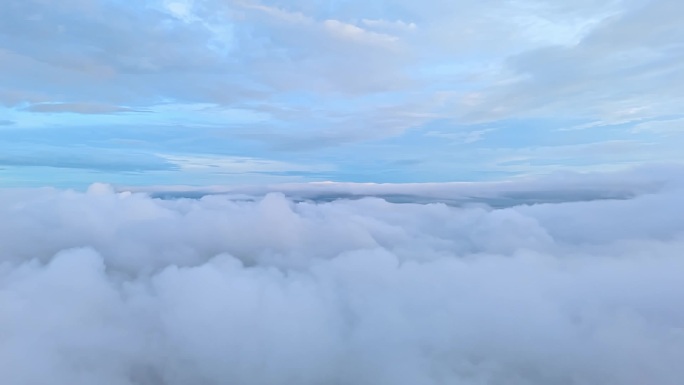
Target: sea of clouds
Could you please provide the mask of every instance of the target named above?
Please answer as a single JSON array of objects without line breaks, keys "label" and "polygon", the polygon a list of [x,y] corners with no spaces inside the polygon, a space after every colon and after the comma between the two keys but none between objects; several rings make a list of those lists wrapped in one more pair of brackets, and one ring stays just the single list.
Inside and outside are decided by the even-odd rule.
[{"label": "sea of clouds", "polygon": [[138,385],[286,384],[291,385],[584,385],[680,385],[684,379],[684,199],[681,188],[665,187],[626,198],[520,205],[495,209],[482,205],[395,203],[371,197],[323,202],[293,200],[276,192],[246,200],[219,194],[195,199],[156,199],[145,193],[117,192],[105,185],[94,185],[86,192],[48,189],[0,190],[0,372],[3,384]]}]

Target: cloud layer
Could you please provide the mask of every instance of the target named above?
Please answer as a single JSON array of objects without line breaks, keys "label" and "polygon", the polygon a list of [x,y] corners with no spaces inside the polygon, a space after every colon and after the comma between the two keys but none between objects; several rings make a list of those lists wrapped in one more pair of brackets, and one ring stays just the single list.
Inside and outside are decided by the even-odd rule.
[{"label": "cloud layer", "polygon": [[627,199],[515,206],[503,209],[447,206],[443,204],[393,204],[378,198],[297,203],[276,192],[254,200],[238,200],[220,194],[196,199],[159,200],[140,193],[114,192],[107,185],[93,185],[86,193],[58,190],[0,190],[0,372],[7,383],[22,385],[52,383],[123,385],[240,384],[513,384],[604,385],[679,384],[684,374],[684,286],[680,283],[684,264],[684,223],[674,213],[684,211],[681,190],[667,188]]}]

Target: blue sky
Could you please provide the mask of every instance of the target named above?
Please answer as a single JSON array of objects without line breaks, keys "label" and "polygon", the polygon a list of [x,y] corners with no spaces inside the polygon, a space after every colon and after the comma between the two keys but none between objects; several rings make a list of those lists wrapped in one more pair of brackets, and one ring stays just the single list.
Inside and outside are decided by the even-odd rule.
[{"label": "blue sky", "polygon": [[97,181],[122,185],[211,184],[250,184],[331,180],[350,182],[425,182],[494,180],[564,171],[605,171],[649,163],[684,162],[684,23],[680,23],[684,5],[679,0],[575,1],[442,1],[434,0],[274,1],[190,0],[146,1],[100,0],[3,0],[0,4],[0,186],[38,186],[81,187]]}]

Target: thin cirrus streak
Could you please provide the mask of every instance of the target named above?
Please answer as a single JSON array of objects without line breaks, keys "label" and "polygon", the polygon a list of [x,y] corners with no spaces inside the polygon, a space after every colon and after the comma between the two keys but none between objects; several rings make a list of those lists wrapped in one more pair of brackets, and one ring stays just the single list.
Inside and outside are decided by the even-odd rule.
[{"label": "thin cirrus streak", "polygon": [[684,287],[680,282],[684,264],[684,224],[675,213],[684,211],[681,189],[677,183],[615,199],[516,205],[503,208],[435,203],[393,203],[374,197],[317,202],[272,192],[247,201],[220,194],[194,199],[156,199],[145,193],[117,192],[105,185],[94,185],[86,192],[63,190],[0,190],[0,371],[8,384],[301,384],[679,384],[684,373]]}]

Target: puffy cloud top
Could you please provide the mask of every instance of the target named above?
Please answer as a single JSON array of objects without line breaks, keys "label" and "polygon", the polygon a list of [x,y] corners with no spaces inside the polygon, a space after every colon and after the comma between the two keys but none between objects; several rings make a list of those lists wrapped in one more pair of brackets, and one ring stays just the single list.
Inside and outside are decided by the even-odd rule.
[{"label": "puffy cloud top", "polygon": [[454,207],[443,204],[392,203],[372,197],[323,203],[307,200],[295,202],[279,192],[250,200],[215,194],[198,199],[154,199],[143,193],[115,192],[107,185],[94,185],[85,193],[61,190],[0,190],[0,370],[6,383],[22,385],[51,383],[124,385],[239,384],[429,384],[604,385],[679,384],[684,374],[684,285],[680,284],[684,263],[684,223],[675,213],[684,212],[681,190],[665,188],[628,198],[515,206],[497,209],[481,206]]}]

